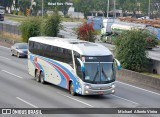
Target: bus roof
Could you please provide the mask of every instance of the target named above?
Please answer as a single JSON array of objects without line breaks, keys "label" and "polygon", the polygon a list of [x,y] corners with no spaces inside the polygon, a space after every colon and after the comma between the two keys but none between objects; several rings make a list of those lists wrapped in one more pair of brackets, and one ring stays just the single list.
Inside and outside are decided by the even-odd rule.
[{"label": "bus roof", "polygon": [[84,41],[77,39],[64,38],[54,37],[50,37],[40,36],[38,37],[33,37],[29,38],[29,41],[33,41],[46,44],[49,45],[51,45],[64,48],[72,50],[72,49],[77,52],[81,55],[90,56],[99,56],[112,55],[111,51],[107,48],[104,46],[100,44],[90,42],[86,41]]}]

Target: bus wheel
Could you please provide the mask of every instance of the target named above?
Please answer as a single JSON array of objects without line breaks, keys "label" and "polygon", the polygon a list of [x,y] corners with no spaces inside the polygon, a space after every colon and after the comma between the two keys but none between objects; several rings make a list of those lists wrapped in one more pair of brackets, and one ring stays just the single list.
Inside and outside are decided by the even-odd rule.
[{"label": "bus wheel", "polygon": [[39,73],[38,75],[38,71],[37,69],[35,75],[36,73],[35,78],[35,80],[38,82],[40,82]]},{"label": "bus wheel", "polygon": [[74,96],[77,94],[74,92],[74,87],[72,81],[70,84],[70,94]]},{"label": "bus wheel", "polygon": [[44,77],[44,75],[42,71],[40,74],[40,82],[43,84],[45,84]]}]

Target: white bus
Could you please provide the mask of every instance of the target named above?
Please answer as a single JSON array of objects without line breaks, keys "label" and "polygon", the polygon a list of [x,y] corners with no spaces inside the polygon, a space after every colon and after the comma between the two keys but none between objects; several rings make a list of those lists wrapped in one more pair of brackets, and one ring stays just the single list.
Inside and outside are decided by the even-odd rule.
[{"label": "white bus", "polygon": [[102,45],[85,41],[83,41],[76,39],[67,39],[55,37],[31,37],[29,40],[28,64],[28,69],[30,75],[34,76],[37,81],[43,83],[48,82],[57,85],[66,89],[69,90],[72,95],[78,94],[85,95],[92,95],[113,94],[115,91],[115,76],[116,78],[115,69],[115,61],[116,61],[119,68],[120,66],[119,62],[115,59],[114,59],[112,54],[107,48]]}]

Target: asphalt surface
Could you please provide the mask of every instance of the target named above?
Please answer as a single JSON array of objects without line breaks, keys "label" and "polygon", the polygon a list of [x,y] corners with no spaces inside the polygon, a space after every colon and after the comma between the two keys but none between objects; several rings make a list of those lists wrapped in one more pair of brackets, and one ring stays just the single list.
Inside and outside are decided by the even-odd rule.
[{"label": "asphalt surface", "polygon": [[[33,77],[28,74],[27,62],[27,58],[19,58],[10,55],[10,49],[2,46],[0,46],[0,108],[160,108],[160,93],[158,92],[154,92],[142,89],[139,88],[131,85],[125,84],[121,82],[116,81],[116,92],[114,95],[94,96],[71,96],[67,90],[58,87],[51,84],[48,84],[44,85],[39,83],[35,81]],[[139,116],[146,117],[146,116],[150,117],[151,115],[135,115],[131,115],[131,117]],[[66,115],[69,116],[81,116],[79,115]],[[88,116],[97,116],[95,115],[85,115]],[[120,115],[111,115],[114,116],[122,116]],[[153,116],[159,116],[157,115],[152,115]],[[105,115],[100,115],[103,116],[107,116]]]}]

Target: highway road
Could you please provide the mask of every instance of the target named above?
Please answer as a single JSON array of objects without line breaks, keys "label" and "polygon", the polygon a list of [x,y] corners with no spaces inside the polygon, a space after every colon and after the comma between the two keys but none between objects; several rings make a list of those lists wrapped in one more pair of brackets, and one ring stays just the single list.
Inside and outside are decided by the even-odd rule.
[{"label": "highway road", "polygon": [[[131,85],[127,84],[117,81],[116,84],[116,92],[114,95],[94,96],[71,96],[68,91],[58,87],[50,84],[46,84],[44,85],[39,83],[35,81],[33,77],[28,74],[27,62],[27,58],[18,58],[10,55],[10,49],[6,47],[0,46],[0,108],[160,108],[160,92],[154,92],[147,90]],[[130,117],[152,117],[160,116],[158,115],[146,115],[140,114],[142,115],[130,115]],[[96,115],[85,115],[86,117],[90,116],[93,117],[100,116],[104,116],[106,117],[106,115],[98,115],[94,114]],[[71,117],[73,116],[80,117],[83,115],[78,114],[76,115],[64,115],[66,116]],[[120,117],[123,115],[109,115],[112,116]],[[1,114],[0,116],[4,117]],[[15,117],[17,117],[16,114]],[[48,116],[50,115],[45,115]],[[56,115],[59,116],[61,115]]]}]

